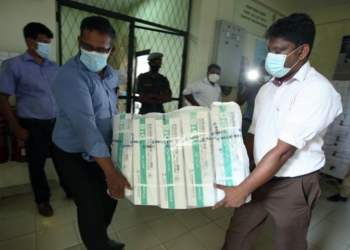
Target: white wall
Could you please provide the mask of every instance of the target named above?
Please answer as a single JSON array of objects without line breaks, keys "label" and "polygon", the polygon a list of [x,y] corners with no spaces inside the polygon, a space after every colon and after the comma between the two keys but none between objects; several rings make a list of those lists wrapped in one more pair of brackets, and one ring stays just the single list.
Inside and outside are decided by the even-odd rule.
[{"label": "white wall", "polygon": [[[0,0],[0,29],[3,33],[0,37],[0,51],[6,51],[22,53],[26,51],[26,46],[23,35],[23,27],[30,22],[40,22],[47,26],[52,31],[56,38],[55,1],[53,0]],[[9,162],[4,164],[0,164],[0,188],[30,183],[29,178],[27,164],[14,162]],[[51,160],[48,159],[45,170],[49,179],[57,179],[57,176],[53,168]],[[56,42],[54,38],[52,42],[53,51],[51,57],[52,60],[56,60]]]},{"label": "white wall", "polygon": [[334,74],[335,68],[339,53],[341,43],[343,36],[347,36],[350,35],[350,4],[342,5],[331,8],[308,12],[313,19],[316,25],[316,34],[313,51],[310,56],[310,61],[312,66],[318,71],[330,80],[332,80]]},{"label": "white wall", "polygon": [[[23,29],[26,24],[30,22],[40,22],[47,26],[54,34],[56,39],[55,1],[53,0],[0,0],[0,30],[4,32],[0,37],[0,50],[21,53],[25,52],[26,46],[23,35]],[[55,61],[56,59],[56,42],[53,38],[52,44],[53,50],[50,58]]]}]

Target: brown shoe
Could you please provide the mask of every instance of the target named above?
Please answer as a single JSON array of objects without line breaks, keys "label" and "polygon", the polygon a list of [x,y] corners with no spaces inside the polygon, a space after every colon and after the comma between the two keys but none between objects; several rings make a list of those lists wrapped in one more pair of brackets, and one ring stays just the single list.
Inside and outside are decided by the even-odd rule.
[{"label": "brown shoe", "polygon": [[49,202],[44,202],[37,204],[38,210],[38,212],[43,216],[48,217],[52,216],[54,212],[53,213],[53,208],[51,206]]}]

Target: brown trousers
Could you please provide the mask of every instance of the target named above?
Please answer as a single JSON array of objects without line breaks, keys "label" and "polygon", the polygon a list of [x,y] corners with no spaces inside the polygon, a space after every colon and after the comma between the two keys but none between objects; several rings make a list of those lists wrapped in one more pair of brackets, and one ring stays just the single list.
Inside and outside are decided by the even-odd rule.
[{"label": "brown trousers", "polygon": [[274,242],[276,250],[307,250],[308,246],[306,238],[309,225],[311,218],[311,212],[315,204],[316,200],[320,197],[321,193],[319,182],[320,181],[319,172],[315,172],[308,175],[287,179],[272,179],[252,193],[252,198],[251,202],[246,204],[241,207],[236,209],[226,232],[225,243],[221,250],[251,250],[269,214],[274,222],[275,233],[274,231]]}]

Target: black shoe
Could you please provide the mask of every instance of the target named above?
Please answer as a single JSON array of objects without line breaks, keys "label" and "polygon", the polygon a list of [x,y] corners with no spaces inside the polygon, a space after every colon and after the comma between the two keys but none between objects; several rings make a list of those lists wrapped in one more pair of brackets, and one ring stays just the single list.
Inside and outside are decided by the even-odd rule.
[{"label": "black shoe", "polygon": [[113,240],[109,240],[109,243],[113,250],[120,250],[124,249],[125,245],[125,244],[117,242]]},{"label": "black shoe", "polygon": [[345,197],[340,196],[339,194],[335,194],[335,195],[328,197],[327,198],[328,201],[336,202],[341,201],[346,202],[347,200],[347,198]]},{"label": "black shoe", "polygon": [[38,210],[38,212],[43,216],[48,217],[52,216],[54,212],[53,213],[53,208],[51,206],[49,202],[44,202],[37,204]]}]

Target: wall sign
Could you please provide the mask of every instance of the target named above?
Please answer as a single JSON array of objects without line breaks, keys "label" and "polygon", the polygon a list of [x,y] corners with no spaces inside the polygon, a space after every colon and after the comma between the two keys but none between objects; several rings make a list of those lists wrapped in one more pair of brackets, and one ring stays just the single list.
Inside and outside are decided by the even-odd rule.
[{"label": "wall sign", "polygon": [[251,0],[237,0],[235,7],[234,19],[234,23],[246,29],[247,32],[254,34],[260,37],[263,37],[267,29],[271,26],[274,21],[283,17],[283,16]]}]

